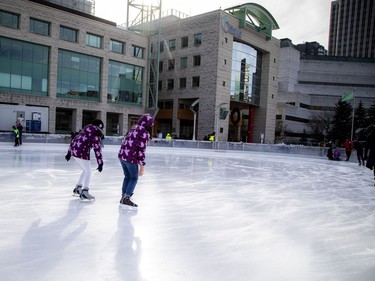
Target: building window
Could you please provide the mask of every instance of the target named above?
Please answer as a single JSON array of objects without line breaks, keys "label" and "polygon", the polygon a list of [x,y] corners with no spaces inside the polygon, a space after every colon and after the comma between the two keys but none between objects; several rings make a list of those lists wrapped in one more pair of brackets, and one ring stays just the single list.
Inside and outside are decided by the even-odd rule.
[{"label": "building window", "polygon": [[108,91],[107,100],[111,102],[124,103],[128,103],[136,105],[142,105],[143,87],[143,81],[144,71],[143,67],[138,66],[114,61],[109,60],[108,69]]},{"label": "building window", "polygon": [[160,53],[164,52],[164,42],[160,42]]},{"label": "building window", "polygon": [[144,48],[137,46],[133,45],[133,56],[139,58],[143,59],[144,57]]},{"label": "building window", "polygon": [[229,38],[225,37],[225,43],[228,43],[228,39]]},{"label": "building window", "polygon": [[27,42],[0,37],[0,92],[15,92],[35,95],[38,96],[47,96],[48,92],[49,62],[49,48],[45,46],[34,44]]},{"label": "building window", "polygon": [[175,60],[174,59],[170,59],[169,61],[168,59],[168,70],[174,70]]},{"label": "building window", "polygon": [[186,88],[186,83],[187,79],[185,78],[180,78],[179,84],[179,88],[181,89]]},{"label": "building window", "polygon": [[41,35],[48,36],[50,35],[50,23],[45,21],[43,21],[36,19],[30,18],[29,25],[29,31],[33,33]]},{"label": "building window", "polygon": [[180,68],[183,69],[187,68],[187,60],[188,62],[187,57],[183,57],[181,58],[180,59]]},{"label": "building window", "polygon": [[86,35],[86,45],[97,48],[102,48],[102,37],[100,36],[88,33]]},{"label": "building window", "polygon": [[199,76],[195,76],[193,77],[192,78],[192,87],[199,87],[200,85],[200,78]]},{"label": "building window", "polygon": [[225,58],[224,60],[224,65],[228,64],[227,63],[227,60]]},{"label": "building window", "polygon": [[167,82],[167,89],[170,90],[174,89],[174,79],[168,79]]},{"label": "building window", "polygon": [[168,46],[170,51],[175,50],[176,44],[176,40],[174,39],[168,41]]},{"label": "building window", "polygon": [[62,26],[60,26],[60,39],[63,40],[73,42],[78,42],[78,31],[74,29],[68,27]]},{"label": "building window", "polygon": [[262,54],[261,52],[246,44],[238,42],[233,42],[232,63],[231,72],[230,93],[232,101],[237,101],[259,105],[260,101],[261,78],[262,68]]},{"label": "building window", "polygon": [[201,64],[201,56],[199,55],[197,55],[193,57],[193,66],[200,66]]},{"label": "building window", "polygon": [[184,37],[182,37],[181,40],[181,48],[189,47],[188,46],[188,36]]},{"label": "building window", "polygon": [[197,46],[202,44],[202,35],[200,32],[199,34],[195,34],[194,37],[194,45]]},{"label": "building window", "polygon": [[124,49],[125,43],[115,40],[111,39],[110,42],[110,51],[121,54],[125,54],[124,53],[125,47]]},{"label": "building window", "polygon": [[17,29],[19,28],[19,17],[21,17],[17,14],[12,13],[0,10],[0,25],[3,26],[12,28]]},{"label": "building window", "polygon": [[160,61],[159,64],[159,72],[162,72],[163,70],[163,61]]},{"label": "building window", "polygon": [[162,80],[159,80],[158,83],[158,90],[161,91],[163,89],[163,85]]},{"label": "building window", "polygon": [[59,50],[58,53],[57,78],[57,87],[56,91],[57,97],[64,98],[68,98],[84,100],[90,100],[99,101],[101,74],[101,59],[96,57],[78,53],[65,50]]}]

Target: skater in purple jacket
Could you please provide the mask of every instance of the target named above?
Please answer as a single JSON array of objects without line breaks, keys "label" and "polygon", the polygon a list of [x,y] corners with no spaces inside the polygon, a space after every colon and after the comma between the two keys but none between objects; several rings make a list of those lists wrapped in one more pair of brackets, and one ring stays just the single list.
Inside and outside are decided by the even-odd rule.
[{"label": "skater in purple jacket", "polygon": [[136,125],[132,127],[125,137],[118,154],[119,159],[124,172],[124,178],[122,186],[122,196],[120,202],[121,206],[137,208],[137,204],[133,203],[129,198],[132,196],[139,176],[143,176],[145,163],[145,154],[147,143],[151,136],[153,123],[153,118],[149,113],[141,116]]},{"label": "skater in purple jacket", "polygon": [[92,148],[94,151],[98,166],[97,170],[101,172],[103,168],[103,160],[101,150],[101,144],[103,133],[104,124],[101,120],[97,119],[90,124],[85,126],[74,138],[71,142],[69,148],[67,155],[65,157],[68,162],[72,155],[82,170],[80,177],[73,191],[73,195],[79,196],[83,200],[95,200],[95,197],[89,194],[89,187],[92,173],[91,169],[90,160],[90,152]]}]

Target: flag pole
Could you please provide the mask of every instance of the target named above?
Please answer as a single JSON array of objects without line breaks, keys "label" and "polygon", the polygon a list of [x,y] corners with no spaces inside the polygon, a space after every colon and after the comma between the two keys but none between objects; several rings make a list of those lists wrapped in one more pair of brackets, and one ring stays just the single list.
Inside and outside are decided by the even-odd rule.
[{"label": "flag pole", "polygon": [[355,97],[356,89],[354,88],[353,94],[353,98],[352,113],[352,118],[351,133],[351,142],[353,141],[353,137],[354,123],[354,115],[355,107],[354,109],[355,103]]}]

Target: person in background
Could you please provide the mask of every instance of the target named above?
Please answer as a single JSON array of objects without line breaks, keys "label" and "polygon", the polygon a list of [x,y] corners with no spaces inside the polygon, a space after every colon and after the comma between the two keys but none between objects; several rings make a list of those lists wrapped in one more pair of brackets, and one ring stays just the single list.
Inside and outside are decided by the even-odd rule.
[{"label": "person in background", "polygon": [[346,139],[343,145],[344,145],[346,156],[346,161],[349,161],[353,147],[352,146],[352,142],[348,139]]},{"label": "person in background", "polygon": [[[366,167],[371,170],[373,170],[374,180],[375,181],[375,125],[371,125],[373,126],[369,128],[368,133],[366,139],[366,146],[365,144],[366,149],[365,153],[365,157],[367,161],[366,163]],[[369,150],[369,155],[368,153]],[[375,182],[374,184],[375,187]],[[368,158],[367,156],[368,154]]]},{"label": "person in background", "polygon": [[172,138],[170,134],[171,133],[167,133],[166,138],[166,140],[172,140]]},{"label": "person in background", "polygon": [[336,146],[334,149],[335,149],[333,153],[333,160],[337,161],[341,161],[340,160],[341,153],[337,150]]},{"label": "person in background", "polygon": [[15,147],[19,146],[19,130],[15,127],[17,126],[12,126],[12,127],[14,138],[15,143],[14,144]]},{"label": "person in background", "polygon": [[16,126],[19,132],[19,145],[22,145],[22,134],[23,128],[21,120],[22,119],[24,118],[19,118],[16,122]]},{"label": "person in background", "polygon": [[122,187],[122,195],[120,201],[120,206],[130,207],[132,209],[137,209],[138,205],[131,201],[131,197],[133,194],[138,181],[138,177],[144,175],[144,170],[146,153],[147,142],[151,137],[153,122],[154,122],[153,117],[149,114],[144,114],[139,119],[136,125],[131,128],[124,138],[118,154],[118,157],[123,170],[124,176]]},{"label": "person in background", "polygon": [[91,170],[90,157],[90,152],[92,148],[94,151],[98,166],[97,170],[102,173],[103,165],[103,160],[101,150],[101,144],[103,133],[104,124],[100,119],[96,119],[90,124],[85,126],[74,138],[71,142],[69,148],[68,152],[65,157],[68,162],[72,155],[76,161],[81,168],[82,172],[78,181],[73,191],[73,195],[79,196],[81,200],[95,200],[95,197],[89,194],[89,189],[92,172]]},{"label": "person in background", "polygon": [[353,149],[356,150],[358,162],[359,162],[359,166],[363,165],[364,167],[365,165],[365,163],[363,153],[364,153],[363,146],[360,141],[358,141],[357,139],[353,141]]}]

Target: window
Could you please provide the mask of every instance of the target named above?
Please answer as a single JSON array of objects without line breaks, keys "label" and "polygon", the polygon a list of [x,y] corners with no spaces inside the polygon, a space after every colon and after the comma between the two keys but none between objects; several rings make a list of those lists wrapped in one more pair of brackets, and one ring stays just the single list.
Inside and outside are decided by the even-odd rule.
[{"label": "window", "polygon": [[201,45],[202,41],[202,35],[200,32],[199,34],[195,34],[194,37],[194,44],[195,46],[200,45]]},{"label": "window", "polygon": [[19,18],[20,16],[16,14],[0,10],[0,25],[3,26],[12,28],[17,29],[19,28]]},{"label": "window", "polygon": [[181,48],[189,47],[188,46],[188,37],[186,36],[187,37],[182,37],[181,40]]},{"label": "window", "polygon": [[174,59],[170,59],[172,60],[168,60],[168,70],[173,70],[174,69],[175,61]]},{"label": "window", "polygon": [[29,25],[29,31],[33,33],[41,35],[48,36],[50,35],[50,23],[45,21],[43,21],[36,19],[30,18]]},{"label": "window", "polygon": [[93,34],[87,33],[86,36],[86,45],[97,48],[102,48],[102,37]]},{"label": "window", "polygon": [[115,40],[111,39],[110,42],[110,51],[121,54],[124,54],[124,49],[125,43]]},{"label": "window", "polygon": [[163,61],[160,61],[159,64],[159,72],[162,72],[163,70]]},{"label": "window", "polygon": [[182,69],[187,68],[187,57],[184,57],[180,58],[180,68]]},{"label": "window", "polygon": [[169,40],[168,44],[169,50],[175,50],[176,44],[176,40],[174,39],[170,40]]},{"label": "window", "polygon": [[180,80],[179,85],[180,89],[186,88],[186,80],[187,82],[186,78],[180,78]]},{"label": "window", "polygon": [[193,77],[192,78],[192,87],[199,87],[200,85],[200,78],[199,76],[195,76]]},{"label": "window", "polygon": [[159,80],[158,83],[158,90],[161,91],[163,89],[163,85],[162,80]]},{"label": "window", "polygon": [[144,48],[137,46],[133,45],[133,56],[139,58],[143,59],[144,57]]},{"label": "window", "polygon": [[78,31],[74,29],[68,27],[60,26],[60,39],[63,40],[73,42],[78,42]]},{"label": "window", "polygon": [[101,59],[96,57],[60,49],[58,52],[57,79],[57,87],[56,91],[57,97],[64,98],[99,101],[100,99],[101,64]]},{"label": "window", "polygon": [[160,52],[161,54],[164,50],[164,42],[160,42]]},{"label": "window", "polygon": [[174,87],[174,79],[168,79],[167,82],[167,88],[168,90],[172,90]]},{"label": "window", "polygon": [[195,56],[193,58],[193,66],[200,66],[201,64],[201,56],[199,55]]},{"label": "window", "polygon": [[48,80],[49,74],[48,70],[49,62],[49,47],[44,46],[27,42],[10,39],[4,37],[0,37],[0,92],[14,92],[34,95],[37,96],[48,96]]},{"label": "window", "polygon": [[120,103],[129,103],[135,105],[142,105],[143,88],[143,84],[144,68],[139,66],[124,63],[110,60],[108,67],[108,88],[107,101],[111,102]]}]

